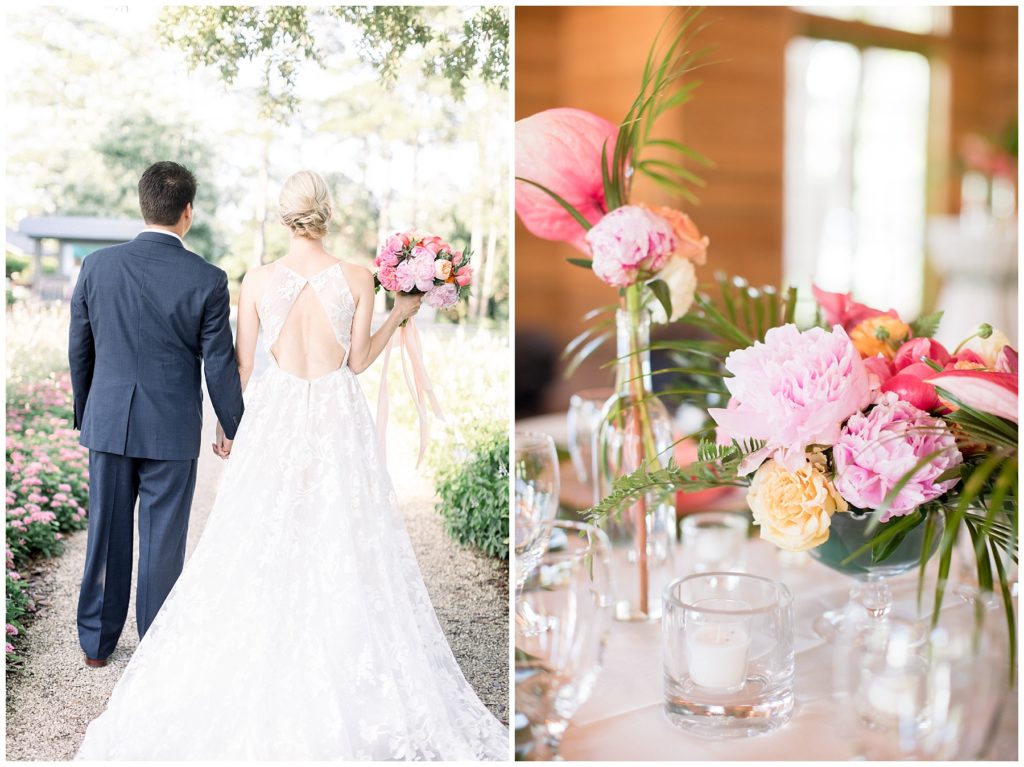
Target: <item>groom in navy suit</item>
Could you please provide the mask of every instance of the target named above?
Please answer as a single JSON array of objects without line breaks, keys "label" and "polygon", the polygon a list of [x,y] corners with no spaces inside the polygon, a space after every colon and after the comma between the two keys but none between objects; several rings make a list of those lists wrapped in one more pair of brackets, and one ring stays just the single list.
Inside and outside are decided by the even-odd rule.
[{"label": "groom in navy suit", "polygon": [[183,238],[192,224],[196,181],[190,170],[174,162],[158,162],[146,170],[138,184],[140,208],[147,228],[132,241],[97,251],[86,257],[72,298],[69,353],[74,400],[74,425],[81,430],[81,444],[90,450],[89,528],[86,560],[78,608],[78,633],[88,666],[102,666],[115,648],[127,616],[132,579],[134,510],[138,501],[140,546],[136,614],[141,639],[182,571],[200,445],[203,409],[200,370],[204,367],[208,392],[219,421],[217,454],[226,457],[243,413],[243,400],[229,320],[229,294],[226,273],[184,247]]}]

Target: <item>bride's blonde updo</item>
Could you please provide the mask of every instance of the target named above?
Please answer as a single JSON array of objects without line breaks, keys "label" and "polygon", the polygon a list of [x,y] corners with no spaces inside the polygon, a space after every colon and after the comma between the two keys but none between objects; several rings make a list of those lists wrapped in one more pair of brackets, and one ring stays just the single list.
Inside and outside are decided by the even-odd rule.
[{"label": "bride's blonde updo", "polygon": [[333,202],[328,186],[320,175],[311,171],[298,171],[286,180],[280,192],[278,210],[281,223],[288,227],[293,233],[299,236],[312,239],[320,239],[326,235],[333,212]]}]

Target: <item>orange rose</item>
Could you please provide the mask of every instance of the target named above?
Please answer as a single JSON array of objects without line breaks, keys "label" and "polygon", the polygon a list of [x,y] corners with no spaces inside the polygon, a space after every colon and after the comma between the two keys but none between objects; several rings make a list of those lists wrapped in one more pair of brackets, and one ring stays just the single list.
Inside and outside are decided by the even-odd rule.
[{"label": "orange rose", "polygon": [[706,261],[706,251],[710,244],[709,237],[701,235],[697,227],[689,216],[677,210],[662,206],[649,206],[640,202],[639,206],[644,208],[666,220],[672,228],[677,240],[677,247],[675,255],[688,259],[697,265],[704,265]]},{"label": "orange rose", "polygon": [[898,349],[910,336],[911,330],[909,326],[897,318],[887,315],[878,315],[864,320],[854,327],[850,333],[851,340],[862,357],[873,357],[877,354],[881,354],[888,360],[894,359]]}]

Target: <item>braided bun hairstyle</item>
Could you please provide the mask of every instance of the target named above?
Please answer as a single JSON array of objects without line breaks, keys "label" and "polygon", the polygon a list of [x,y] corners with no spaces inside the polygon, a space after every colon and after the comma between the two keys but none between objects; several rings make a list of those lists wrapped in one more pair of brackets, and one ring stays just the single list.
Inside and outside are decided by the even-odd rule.
[{"label": "braided bun hairstyle", "polygon": [[298,171],[286,180],[280,192],[278,211],[281,223],[290,229],[295,235],[311,239],[320,239],[326,236],[333,213],[333,203],[329,188],[323,178],[313,171]]}]

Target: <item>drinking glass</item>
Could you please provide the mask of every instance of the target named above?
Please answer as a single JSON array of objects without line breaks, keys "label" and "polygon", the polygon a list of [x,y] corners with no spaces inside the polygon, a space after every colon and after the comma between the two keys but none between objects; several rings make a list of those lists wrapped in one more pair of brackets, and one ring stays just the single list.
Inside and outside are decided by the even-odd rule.
[{"label": "drinking glass", "polygon": [[553,439],[549,435],[538,433],[517,431],[515,435],[515,464],[514,471],[515,493],[515,557],[517,590],[521,588],[529,572],[537,562],[546,547],[551,530],[550,523],[557,514],[559,495],[559,471],[558,460]]},{"label": "drinking glass", "polygon": [[544,761],[556,759],[562,738],[572,717],[590,694],[601,667],[607,637],[612,620],[613,598],[607,536],[596,527],[583,523],[559,520],[552,524],[551,546],[529,573],[519,599],[534,617],[533,629],[526,631],[517,623],[515,651],[516,718],[530,734],[523,744],[517,736],[517,759]]},{"label": "drinking glass", "polygon": [[682,521],[683,550],[695,572],[721,571],[734,572],[742,569],[744,551],[750,524],[746,514],[736,512],[718,511],[709,511],[687,514]]},{"label": "drinking glass", "polygon": [[836,645],[836,689],[841,707],[851,714],[843,720],[858,758],[873,760],[976,760],[983,757],[992,740],[1009,686],[1009,660],[1002,607],[989,593],[969,602],[956,600],[941,611],[936,628],[922,634],[920,621],[893,617],[884,622],[866,621],[867,626],[853,632],[848,626]]},{"label": "drinking glass", "polygon": [[570,403],[567,413],[567,440],[571,459],[579,481],[589,487],[594,486],[593,447],[603,406],[615,391],[610,387],[585,389],[574,393],[570,398]]},{"label": "drinking glass", "polygon": [[662,630],[665,712],[671,724],[692,733],[709,738],[744,737],[777,729],[789,721],[793,710],[794,640],[792,597],[785,585],[766,578],[740,573],[710,572],[677,579],[666,587],[663,603]]}]

